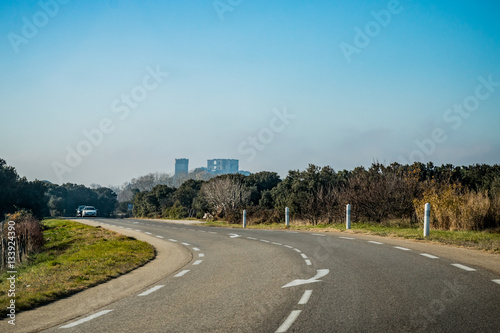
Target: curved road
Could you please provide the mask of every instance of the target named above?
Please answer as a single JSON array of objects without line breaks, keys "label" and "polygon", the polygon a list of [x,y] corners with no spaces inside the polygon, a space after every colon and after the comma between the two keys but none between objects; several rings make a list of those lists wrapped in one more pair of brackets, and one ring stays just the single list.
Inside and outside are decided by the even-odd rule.
[{"label": "curved road", "polygon": [[[491,270],[460,262],[453,254],[460,249],[437,250],[441,248],[420,243],[341,233],[325,233],[321,234],[278,231],[213,228],[146,220],[96,219],[102,226],[113,225],[119,228],[135,230],[184,247],[192,253],[192,260],[173,274],[136,294],[124,298],[97,311],[50,329],[44,332],[286,332],[500,332],[500,256],[489,256]],[[442,256],[447,250],[450,256]]]}]

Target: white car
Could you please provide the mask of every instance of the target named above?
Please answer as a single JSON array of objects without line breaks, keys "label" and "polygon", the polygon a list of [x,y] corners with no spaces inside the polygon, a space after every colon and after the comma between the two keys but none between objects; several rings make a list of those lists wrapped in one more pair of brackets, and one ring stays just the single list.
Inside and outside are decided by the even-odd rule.
[{"label": "white car", "polygon": [[91,206],[85,206],[82,211],[82,217],[91,216],[97,217],[97,209],[95,207]]}]

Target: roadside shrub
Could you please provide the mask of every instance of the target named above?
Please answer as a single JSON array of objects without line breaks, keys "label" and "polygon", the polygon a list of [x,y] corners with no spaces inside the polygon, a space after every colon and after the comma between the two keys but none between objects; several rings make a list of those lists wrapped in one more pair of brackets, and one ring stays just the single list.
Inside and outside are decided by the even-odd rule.
[{"label": "roadside shrub", "polygon": [[424,217],[424,207],[425,203],[431,203],[431,228],[446,230],[479,230],[484,229],[490,211],[491,201],[486,190],[477,192],[464,187],[457,183],[438,183],[432,180],[428,184],[424,191],[423,198],[414,200],[415,208],[419,221],[423,221]]},{"label": "roadside shrub", "polygon": [[176,201],[173,205],[172,207],[167,207],[164,211],[163,217],[165,218],[174,219],[180,219],[184,218],[188,216],[188,211],[184,206],[183,207],[179,201]]},{"label": "roadside shrub", "polygon": [[[16,253],[15,258],[16,263],[21,263],[32,253],[36,253],[41,251],[44,245],[44,241],[41,223],[31,213],[25,210],[21,210],[11,214],[6,214],[6,219],[2,224],[0,244],[1,251],[0,264],[0,269],[4,270],[6,266],[8,254],[7,247],[7,240],[12,242],[11,236],[8,232],[15,232]],[[16,225],[9,225],[8,221],[14,221]],[[14,227],[14,230],[8,230],[10,226]]]},{"label": "roadside shrub", "polygon": [[[361,218],[380,223],[385,220],[392,219],[412,219],[414,212],[413,200],[419,197],[421,191],[416,174],[420,170],[416,169],[408,171],[404,171],[397,165],[385,166],[375,162],[368,170],[361,168],[357,168],[350,177],[345,188],[341,194],[346,203],[350,203],[356,215],[353,220]],[[344,210],[345,204],[340,208]],[[345,214],[341,210],[340,214]]]}]

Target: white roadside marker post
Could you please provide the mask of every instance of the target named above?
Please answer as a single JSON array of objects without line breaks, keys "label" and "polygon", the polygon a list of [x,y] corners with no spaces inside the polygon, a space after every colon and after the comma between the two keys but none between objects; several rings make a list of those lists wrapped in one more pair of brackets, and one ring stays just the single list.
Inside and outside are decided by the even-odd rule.
[{"label": "white roadside marker post", "polygon": [[428,237],[429,236],[430,222],[430,212],[431,208],[430,203],[426,203],[425,205],[424,224],[424,228],[423,235],[424,237]]},{"label": "white roadside marker post", "polygon": [[289,227],[289,207],[286,207],[285,210],[285,221],[286,227]]},{"label": "white roadside marker post", "polygon": [[243,210],[243,228],[246,228],[247,222],[246,210]]},{"label": "white roadside marker post", "polygon": [[351,229],[351,205],[349,204],[347,204],[346,209],[346,229]]}]

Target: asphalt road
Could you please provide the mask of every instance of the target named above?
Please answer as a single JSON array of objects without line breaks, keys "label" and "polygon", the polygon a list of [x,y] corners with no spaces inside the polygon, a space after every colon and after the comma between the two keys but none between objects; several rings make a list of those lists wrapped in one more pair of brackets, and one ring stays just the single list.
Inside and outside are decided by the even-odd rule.
[{"label": "asphalt road", "polygon": [[[339,233],[300,233],[288,231],[277,231],[213,228],[153,221],[122,219],[97,219],[103,226],[112,225],[142,232],[166,242],[176,243],[192,252],[192,260],[176,272],[136,294],[126,297],[99,310],[45,331],[52,332],[296,332],[500,332],[500,276],[497,269],[490,270],[461,262],[452,255],[455,249],[448,249],[450,255],[425,250],[425,245],[409,242]],[[491,262],[500,264],[500,257],[494,257]]]}]

